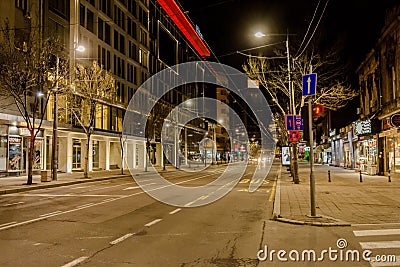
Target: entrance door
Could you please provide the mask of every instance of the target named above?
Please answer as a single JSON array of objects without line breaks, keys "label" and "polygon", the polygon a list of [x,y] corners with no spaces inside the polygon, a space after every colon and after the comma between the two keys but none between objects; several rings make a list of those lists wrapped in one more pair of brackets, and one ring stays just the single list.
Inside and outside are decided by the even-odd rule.
[{"label": "entrance door", "polygon": [[75,170],[81,169],[81,141],[78,139],[73,139],[73,143],[72,158],[72,169]]}]

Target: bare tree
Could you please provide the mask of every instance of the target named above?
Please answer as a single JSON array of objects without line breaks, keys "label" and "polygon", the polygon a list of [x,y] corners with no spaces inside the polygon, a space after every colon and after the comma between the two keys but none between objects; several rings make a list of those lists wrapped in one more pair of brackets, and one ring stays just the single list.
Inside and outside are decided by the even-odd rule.
[{"label": "bare tree", "polygon": [[[322,56],[312,51],[308,53],[304,53],[301,57],[291,60],[291,78],[293,85],[295,109],[294,113],[299,115],[301,106],[303,105],[302,90],[302,76],[308,74],[311,66],[314,72],[318,74],[318,78],[317,93],[313,101],[314,103],[323,105],[327,108],[334,110],[344,107],[348,102],[358,94],[355,89],[346,84],[345,76],[341,67],[338,63],[337,56],[333,53]],[[270,98],[270,103],[274,112],[279,129],[281,133],[286,133],[284,121],[285,115],[289,114],[291,93],[289,88],[287,63],[283,60],[272,60],[262,57],[251,57],[243,67],[244,71],[251,79],[258,80],[267,93]],[[280,140],[283,144],[288,142],[286,134],[280,134]],[[284,56],[281,52],[275,51],[279,59]]]},{"label": "bare tree", "polygon": [[[8,112],[15,113],[21,115],[30,134],[29,142],[28,163],[28,175],[27,184],[32,184],[33,166],[35,157],[34,153],[35,141],[45,117],[45,111],[52,91],[61,76],[55,74],[54,60],[54,55],[60,53],[62,49],[57,40],[53,39],[42,39],[38,30],[33,30],[28,32],[16,32],[16,29],[10,29],[7,19],[1,27],[2,36],[0,38],[0,81],[1,89],[0,91],[4,101],[9,100]],[[31,28],[38,29],[38,27]]]},{"label": "bare tree", "polygon": [[84,168],[84,177],[88,179],[90,141],[95,127],[96,111],[96,105],[103,103],[109,103],[115,98],[116,92],[115,81],[111,73],[106,71],[95,61],[88,67],[78,64],[76,68],[74,84],[67,93],[67,100],[74,120],[76,120],[77,124],[81,126],[85,133],[87,138]]}]

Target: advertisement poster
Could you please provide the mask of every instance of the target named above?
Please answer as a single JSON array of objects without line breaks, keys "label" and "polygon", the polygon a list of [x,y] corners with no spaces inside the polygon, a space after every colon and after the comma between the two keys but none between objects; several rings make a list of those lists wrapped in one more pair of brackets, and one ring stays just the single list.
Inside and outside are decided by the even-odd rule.
[{"label": "advertisement poster", "polygon": [[282,147],[282,165],[290,165],[290,147],[289,147],[285,146],[287,147]]},{"label": "advertisement poster", "polygon": [[21,159],[22,155],[21,146],[21,138],[19,137],[10,137],[9,140],[9,169],[12,170],[20,170],[21,166]]}]

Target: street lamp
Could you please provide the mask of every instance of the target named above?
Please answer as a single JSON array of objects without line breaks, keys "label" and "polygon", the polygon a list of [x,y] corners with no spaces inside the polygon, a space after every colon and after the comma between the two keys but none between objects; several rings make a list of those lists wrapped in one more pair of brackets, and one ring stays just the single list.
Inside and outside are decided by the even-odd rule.
[{"label": "street lamp", "polygon": [[[58,108],[57,95],[59,88],[59,76],[60,58],[57,54],[56,56],[56,73],[55,77],[56,81],[55,87],[53,90],[53,130],[52,151],[52,161],[51,168],[52,176],[52,180],[55,181],[57,180],[58,160],[58,149],[57,145],[58,133]],[[81,52],[85,50],[85,46],[79,45],[73,48],[74,52],[74,57],[75,55],[75,51]]]},{"label": "street lamp", "polygon": [[[288,74],[289,98],[289,110],[290,114],[296,114],[294,90],[291,79],[290,59],[289,40],[289,35],[288,33],[286,34],[267,34],[273,36],[282,35],[286,35],[286,53]],[[297,149],[297,145],[293,142],[292,149],[293,156],[292,159],[292,170],[293,180],[295,184],[299,184],[298,174]],[[257,32],[256,34],[255,32],[255,37],[259,38],[267,36],[267,35],[261,32]]]}]

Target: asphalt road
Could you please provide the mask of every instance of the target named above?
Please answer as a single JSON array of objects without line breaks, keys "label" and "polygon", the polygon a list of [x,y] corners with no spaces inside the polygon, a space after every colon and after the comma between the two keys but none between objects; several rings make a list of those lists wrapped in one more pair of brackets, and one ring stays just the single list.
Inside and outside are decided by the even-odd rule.
[{"label": "asphalt road", "polygon": [[[262,186],[254,193],[247,192],[255,165],[251,165],[235,188],[222,199],[204,206],[192,208],[179,208],[167,205],[153,199],[140,189],[131,178],[125,178],[54,188],[0,196],[0,266],[185,266],[363,266],[372,266],[365,262],[350,263],[336,261],[312,262],[281,262],[275,259],[257,260],[257,253],[267,245],[269,249],[302,250],[309,249],[322,250],[331,247],[336,248],[337,239],[345,238],[348,243],[348,248],[361,250],[360,242],[365,241],[367,237],[356,236],[354,227],[330,227],[326,228],[285,224],[270,220],[272,212],[278,165],[273,166]],[[204,171],[189,174],[177,171],[168,171],[163,174],[167,179],[183,186],[193,186],[202,185],[212,181],[224,171],[225,166],[214,166]],[[144,174],[142,179],[152,181],[152,176]],[[366,226],[359,226],[357,230],[370,229]]]}]

